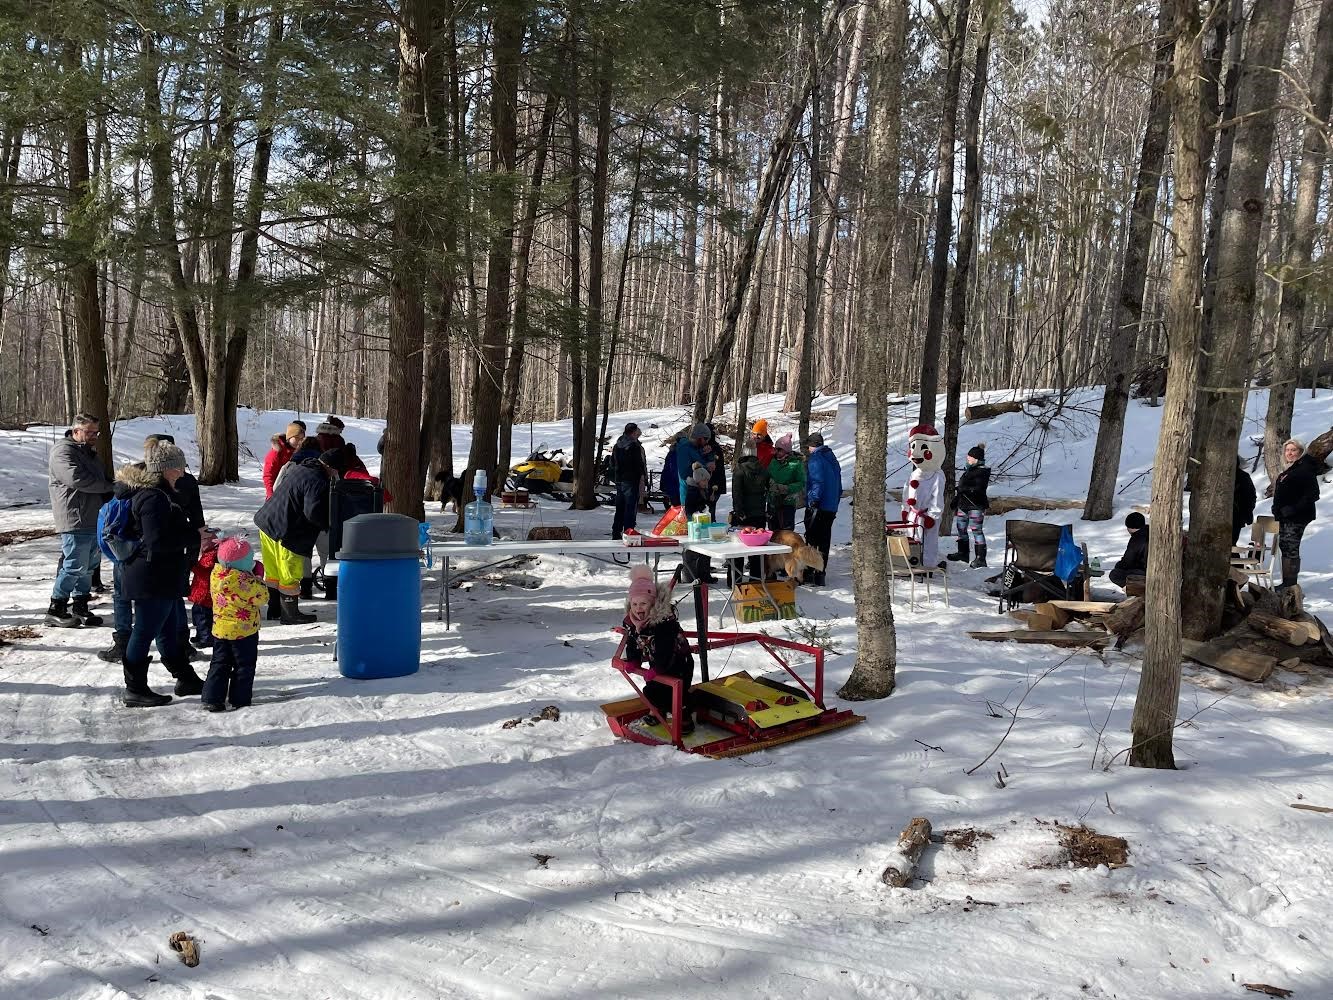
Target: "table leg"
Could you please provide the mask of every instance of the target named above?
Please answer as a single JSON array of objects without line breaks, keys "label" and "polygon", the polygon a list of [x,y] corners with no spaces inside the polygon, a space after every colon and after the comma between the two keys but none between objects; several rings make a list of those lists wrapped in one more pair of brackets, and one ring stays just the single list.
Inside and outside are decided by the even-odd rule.
[{"label": "table leg", "polygon": [[442,561],[442,576],[441,583],[445,614],[446,630],[451,629],[451,596],[450,592],[451,576],[451,562],[450,557],[446,555]]},{"label": "table leg", "polygon": [[706,581],[695,580],[694,602],[701,681],[705,683],[709,681],[708,650],[707,642],[708,624],[708,608],[707,585]]}]

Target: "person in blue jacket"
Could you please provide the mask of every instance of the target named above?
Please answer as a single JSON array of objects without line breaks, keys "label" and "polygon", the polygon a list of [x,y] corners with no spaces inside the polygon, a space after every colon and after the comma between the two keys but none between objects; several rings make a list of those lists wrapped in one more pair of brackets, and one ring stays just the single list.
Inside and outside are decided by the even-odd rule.
[{"label": "person in blue jacket", "polygon": [[[711,483],[714,472],[721,464],[721,454],[711,445],[712,432],[705,423],[697,423],[690,431],[687,439],[680,442],[676,448],[677,470],[681,501],[688,516],[710,508],[710,503],[716,501],[711,489]],[[696,477],[696,466],[708,471],[705,476]],[[696,478],[708,481],[710,486],[703,487],[697,483]]]},{"label": "person in blue jacket", "polygon": [[680,477],[678,473],[677,452],[681,437],[677,436],[671,443],[659,477],[660,487],[665,498],[667,507],[677,506],[681,505],[680,482]]},{"label": "person in blue jacket", "polygon": [[823,435],[815,431],[807,437],[807,474],[805,527],[807,543],[818,549],[823,557],[825,570],[817,572],[807,569],[804,582],[814,586],[825,586],[832,529],[839,508],[842,491],[841,470],[837,459],[832,450],[825,445]]}]

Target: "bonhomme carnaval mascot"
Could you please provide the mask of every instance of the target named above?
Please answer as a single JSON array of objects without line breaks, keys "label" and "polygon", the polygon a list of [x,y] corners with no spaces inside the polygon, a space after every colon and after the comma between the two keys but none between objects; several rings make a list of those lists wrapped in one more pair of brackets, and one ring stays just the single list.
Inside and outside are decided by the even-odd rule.
[{"label": "bonhomme carnaval mascot", "polygon": [[922,566],[933,569],[938,566],[939,520],[943,513],[945,478],[942,468],[945,455],[943,439],[933,425],[923,424],[912,428],[908,436],[908,452],[911,463],[911,470],[903,492],[903,521],[911,526],[912,536],[922,542]]}]

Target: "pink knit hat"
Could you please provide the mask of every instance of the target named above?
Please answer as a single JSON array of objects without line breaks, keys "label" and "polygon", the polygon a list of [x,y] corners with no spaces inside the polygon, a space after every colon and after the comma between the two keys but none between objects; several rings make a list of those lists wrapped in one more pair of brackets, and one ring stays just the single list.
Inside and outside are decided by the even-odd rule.
[{"label": "pink knit hat", "polygon": [[636,598],[646,598],[651,600],[656,594],[656,587],[652,571],[647,566],[636,566],[631,571],[631,580],[628,592],[628,597],[631,601]]},{"label": "pink knit hat", "polygon": [[243,564],[249,559],[253,566],[253,551],[251,545],[242,537],[233,536],[225,539],[219,544],[217,557],[219,562],[228,566]]},{"label": "pink knit hat", "polygon": [[793,442],[792,435],[789,433],[779,438],[775,445],[776,450],[782,451],[789,454],[793,451]]}]

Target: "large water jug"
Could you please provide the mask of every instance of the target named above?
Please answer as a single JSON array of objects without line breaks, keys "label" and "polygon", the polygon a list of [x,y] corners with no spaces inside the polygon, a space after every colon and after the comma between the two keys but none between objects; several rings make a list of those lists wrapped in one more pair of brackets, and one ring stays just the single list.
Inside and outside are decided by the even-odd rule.
[{"label": "large water jug", "polygon": [[486,478],[484,470],[477,470],[473,486],[475,498],[474,502],[467,505],[464,512],[465,544],[472,545],[490,545],[493,539],[493,506],[483,499],[486,488]]}]

